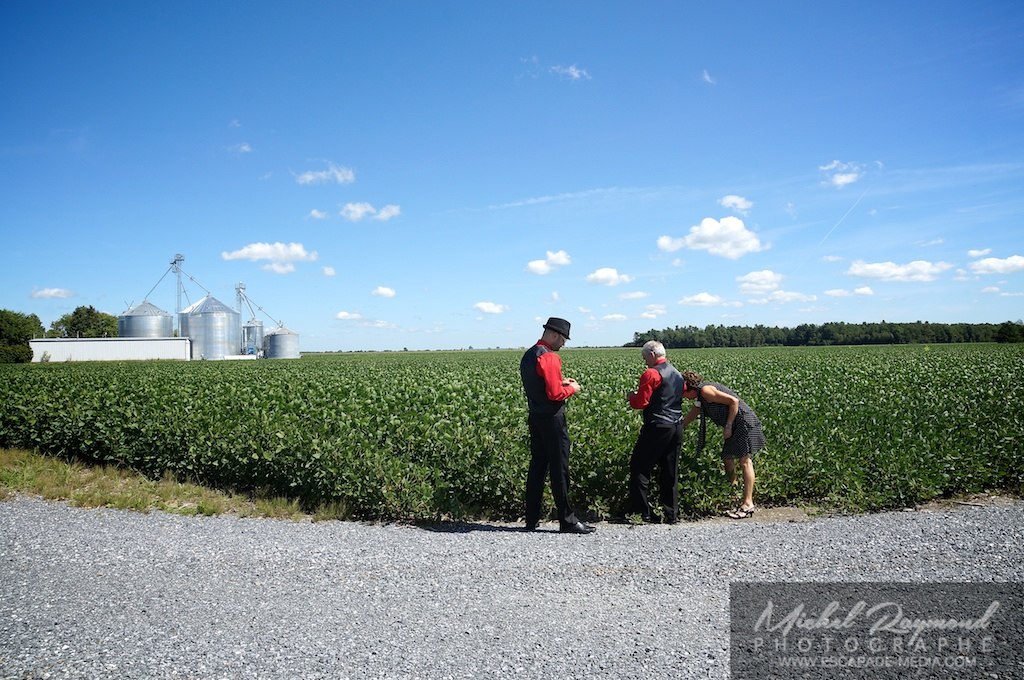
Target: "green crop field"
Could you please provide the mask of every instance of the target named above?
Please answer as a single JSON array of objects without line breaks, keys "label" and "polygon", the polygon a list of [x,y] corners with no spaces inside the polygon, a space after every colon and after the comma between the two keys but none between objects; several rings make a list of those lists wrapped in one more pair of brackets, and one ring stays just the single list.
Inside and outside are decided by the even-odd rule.
[{"label": "green crop field", "polygon": [[[320,355],[289,361],[215,362],[143,362],[0,365],[0,447],[25,448],[67,458],[121,465],[158,478],[166,472],[217,488],[275,493],[297,499],[309,510],[328,504],[346,517],[375,519],[516,518],[522,514],[528,450],[524,400],[518,374],[519,351],[483,351]],[[668,352],[673,364],[735,388],[762,418],[769,445],[756,459],[760,505],[809,504],[848,509],[900,508],[940,496],[989,490],[1021,492],[1024,439],[1024,346],[979,344],[973,345],[677,350]],[[633,388],[643,367],[638,349],[568,349],[562,352],[564,373],[579,380],[584,389],[568,406],[574,504],[596,518],[621,512],[626,496],[628,459],[641,417],[625,405],[623,392]],[[724,479],[719,458],[720,431],[712,426],[704,455],[694,458],[695,426],[686,432],[680,469],[681,507],[693,517],[716,512],[736,501]]]}]

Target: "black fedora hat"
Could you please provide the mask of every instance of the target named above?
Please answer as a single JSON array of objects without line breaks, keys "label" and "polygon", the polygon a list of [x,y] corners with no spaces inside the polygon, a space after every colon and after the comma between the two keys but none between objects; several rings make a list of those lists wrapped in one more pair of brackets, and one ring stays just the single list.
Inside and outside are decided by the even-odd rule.
[{"label": "black fedora hat", "polygon": [[564,336],[568,341],[570,338],[570,322],[564,319],[556,317],[550,317],[543,326],[544,329],[551,330],[556,332]]}]

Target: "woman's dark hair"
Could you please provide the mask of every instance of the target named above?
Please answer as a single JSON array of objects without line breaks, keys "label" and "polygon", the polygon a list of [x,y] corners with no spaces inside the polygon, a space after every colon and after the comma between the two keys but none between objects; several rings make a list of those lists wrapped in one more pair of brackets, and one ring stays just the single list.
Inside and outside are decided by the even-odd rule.
[{"label": "woman's dark hair", "polygon": [[696,389],[699,384],[703,382],[703,379],[701,375],[692,371],[684,371],[682,374],[686,388]]}]

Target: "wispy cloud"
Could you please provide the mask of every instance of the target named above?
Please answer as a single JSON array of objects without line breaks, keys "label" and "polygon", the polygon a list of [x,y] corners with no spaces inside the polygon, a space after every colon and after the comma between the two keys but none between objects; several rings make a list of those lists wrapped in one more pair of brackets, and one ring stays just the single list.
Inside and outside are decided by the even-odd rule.
[{"label": "wispy cloud", "polygon": [[396,292],[393,288],[382,286],[378,286],[370,293],[373,295],[378,297],[393,298],[396,296]]},{"label": "wispy cloud", "polygon": [[379,210],[369,203],[347,203],[340,211],[340,216],[349,221],[357,222],[369,217],[377,221],[387,221],[401,214],[400,206],[391,204],[384,206]]},{"label": "wispy cloud", "polygon": [[824,166],[819,166],[819,170],[826,176],[825,183],[834,187],[841,188],[857,182],[862,178],[865,172],[864,166],[858,163],[834,160]]},{"label": "wispy cloud", "polygon": [[74,297],[75,293],[69,289],[59,288],[42,288],[44,289],[35,290],[31,293],[31,297],[37,299],[64,299]]},{"label": "wispy cloud", "polygon": [[253,150],[250,144],[243,142],[229,147],[230,151],[237,154],[247,154],[252,152]]},{"label": "wispy cloud", "polygon": [[707,84],[712,85],[716,84],[716,80],[715,80],[707,69],[703,69],[701,77],[702,81]]},{"label": "wispy cloud", "polygon": [[746,216],[753,206],[753,202],[743,197],[735,195],[727,195],[719,199],[719,204],[742,215]]},{"label": "wispy cloud", "polygon": [[314,220],[325,220],[329,217],[328,213],[316,209],[312,209],[307,217]]},{"label": "wispy cloud", "polygon": [[355,172],[349,168],[340,166],[333,163],[328,163],[327,169],[314,171],[310,170],[296,175],[296,182],[303,185],[310,184],[332,183],[343,184],[349,184],[355,181]]},{"label": "wispy cloud", "polygon": [[590,80],[591,77],[587,70],[579,67],[574,64],[569,66],[557,65],[551,67],[551,72],[573,81],[584,80]]},{"label": "wispy cloud", "polygon": [[976,249],[968,250],[967,253],[970,258],[975,258],[982,257],[991,253],[990,247],[985,249]]},{"label": "wispy cloud", "polygon": [[640,315],[641,318],[648,319],[655,319],[666,314],[667,310],[666,306],[662,304],[651,304],[646,306],[645,310]]},{"label": "wispy cloud", "polygon": [[336,275],[336,272],[334,268],[330,266],[323,266],[322,271],[323,275],[327,277],[332,277]]}]

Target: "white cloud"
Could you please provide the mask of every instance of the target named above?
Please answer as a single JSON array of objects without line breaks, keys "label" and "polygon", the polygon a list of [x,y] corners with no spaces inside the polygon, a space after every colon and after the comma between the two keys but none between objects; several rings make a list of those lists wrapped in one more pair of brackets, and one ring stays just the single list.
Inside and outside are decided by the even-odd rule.
[{"label": "white cloud", "polygon": [[982,257],[991,253],[991,248],[984,249],[972,249],[967,251],[968,257],[975,258]]},{"label": "white cloud", "polygon": [[943,262],[934,263],[922,260],[918,260],[902,265],[891,262],[868,263],[861,260],[855,260],[847,271],[849,275],[880,279],[886,281],[913,282],[925,282],[934,280],[942,272],[950,269],[953,265]]},{"label": "white cloud", "polygon": [[71,290],[60,288],[44,288],[39,290],[35,290],[31,293],[31,297],[37,299],[64,299],[74,297],[75,293]]},{"label": "white cloud", "polygon": [[344,311],[339,311],[335,316],[336,319],[343,320],[359,320],[363,318],[361,314],[352,312]]},{"label": "white cloud", "polygon": [[349,184],[355,181],[355,175],[354,171],[348,168],[335,165],[334,163],[329,163],[327,170],[315,171],[307,171],[295,176],[297,183],[304,185],[309,184],[317,184],[331,182],[342,184]]},{"label": "white cloud", "polygon": [[674,252],[682,248],[686,245],[686,240],[683,238],[675,238],[664,235],[657,238],[657,247],[664,252]]},{"label": "white cloud", "polygon": [[571,259],[568,253],[562,249],[558,251],[546,251],[547,261],[551,264],[557,266],[563,266],[571,264]]},{"label": "white cloud", "polygon": [[336,272],[334,268],[329,266],[324,266],[322,269],[324,276],[331,277],[335,276]]},{"label": "white cloud", "polygon": [[686,297],[680,300],[679,304],[690,306],[711,306],[723,304],[723,299],[718,296],[706,292],[702,292],[695,295]]},{"label": "white cloud", "polygon": [[323,220],[328,219],[329,215],[325,212],[316,209],[312,209],[307,217],[310,219],[319,220]]},{"label": "white cloud", "polygon": [[385,206],[378,211],[372,204],[364,202],[353,203],[346,203],[338,214],[348,221],[357,222],[369,217],[378,221],[387,221],[401,214],[400,206],[391,204]]},{"label": "white cloud", "polygon": [[295,271],[295,265],[291,262],[272,262],[268,264],[261,265],[261,269],[279,274],[287,274]]},{"label": "white cloud", "polygon": [[767,244],[762,244],[756,234],[746,229],[743,222],[739,218],[728,216],[719,220],[704,218],[699,225],[692,226],[687,236],[678,240],[667,236],[658,237],[658,247],[664,251],[671,252],[683,247],[695,250],[706,250],[711,254],[731,259],[737,259],[748,253],[761,251],[771,247]]},{"label": "white cloud", "polygon": [[572,66],[567,66],[557,65],[550,68],[551,72],[574,81],[585,79],[589,80],[591,77],[586,69],[582,69],[574,64]]},{"label": "white cloud", "polygon": [[474,303],[473,308],[485,314],[500,314],[508,311],[508,307],[505,305],[487,301]]},{"label": "white cloud", "polygon": [[400,206],[393,204],[389,204],[382,207],[377,213],[374,219],[378,221],[387,221],[401,214]]},{"label": "white cloud", "polygon": [[230,147],[230,150],[235,153],[242,154],[251,153],[252,149],[251,145],[247,143],[241,143]]},{"label": "white cloud", "polygon": [[869,296],[874,295],[874,291],[868,286],[862,286],[854,289],[854,295]]},{"label": "white cloud", "polygon": [[294,262],[313,261],[319,259],[316,251],[307,252],[303,245],[299,243],[285,243],[277,242],[272,244],[268,243],[254,243],[232,252],[221,252],[222,260],[244,260],[255,261],[270,260],[269,264],[261,266],[263,269],[277,273],[284,274],[295,271]]},{"label": "white cloud", "polygon": [[773,290],[767,297],[751,300],[749,304],[765,304],[778,303],[801,302],[813,302],[818,298],[814,295],[811,295],[795,292],[780,290]]},{"label": "white cloud", "polygon": [[373,215],[376,211],[370,203],[347,203],[342,209],[339,214],[345,219],[353,222],[360,221],[369,215]]},{"label": "white cloud", "polygon": [[918,246],[919,245],[926,247],[944,244],[944,239],[940,237],[931,240],[918,242]]},{"label": "white cloud", "polygon": [[602,317],[602,320],[607,321],[625,321],[628,317],[622,314],[615,313],[609,314]]},{"label": "white cloud", "polygon": [[640,314],[641,318],[648,319],[655,319],[667,313],[667,309],[665,305],[661,304],[651,304],[646,306],[645,311]]},{"label": "white cloud", "polygon": [[981,293],[998,293],[1000,292],[1000,288],[995,286],[990,286],[982,289]]},{"label": "white cloud", "polygon": [[714,85],[716,82],[707,69],[704,69],[701,76],[703,81],[708,84]]},{"label": "white cloud", "polygon": [[762,293],[774,290],[780,287],[783,278],[781,274],[776,273],[769,270],[760,270],[762,271],[751,272],[743,276],[738,277],[735,279],[741,283],[740,288],[742,292],[749,294]]},{"label": "white cloud", "polygon": [[381,286],[377,286],[371,293],[372,295],[380,297],[393,298],[396,296],[396,291],[389,287]]},{"label": "white cloud", "polygon": [[608,286],[614,286],[632,281],[633,277],[625,274],[621,274],[614,268],[599,268],[587,276],[586,280],[591,283]]},{"label": "white cloud", "polygon": [[719,199],[719,204],[725,207],[743,215],[747,215],[749,211],[753,206],[753,203],[747,199],[743,197],[735,195],[727,195]]},{"label": "white cloud", "polygon": [[822,260],[826,262],[838,262],[843,260],[844,258],[840,256],[830,255],[822,256]]},{"label": "white cloud", "polygon": [[993,258],[988,258],[969,264],[971,271],[977,274],[1003,274],[1012,273],[1024,270],[1024,257],[1015,255],[1005,259]]},{"label": "white cloud", "polygon": [[836,187],[841,188],[854,183],[863,177],[864,170],[862,165],[855,163],[848,163],[835,160],[819,168],[826,176],[826,183]]},{"label": "white cloud", "polygon": [[546,259],[540,260],[533,260],[527,263],[527,269],[534,274],[544,275],[549,273],[559,266],[564,266],[571,263],[571,259],[567,252],[563,250],[557,251],[546,251]]},{"label": "white cloud", "polygon": [[635,292],[624,293],[619,295],[619,299],[624,300],[629,300],[644,299],[649,297],[649,293],[642,291],[633,291]]},{"label": "white cloud", "polygon": [[527,263],[527,269],[534,274],[545,275],[552,271],[551,265],[545,260],[533,260]]},{"label": "white cloud", "polygon": [[852,295],[852,293],[844,289],[831,289],[825,291],[824,294],[831,297],[847,297]]}]

